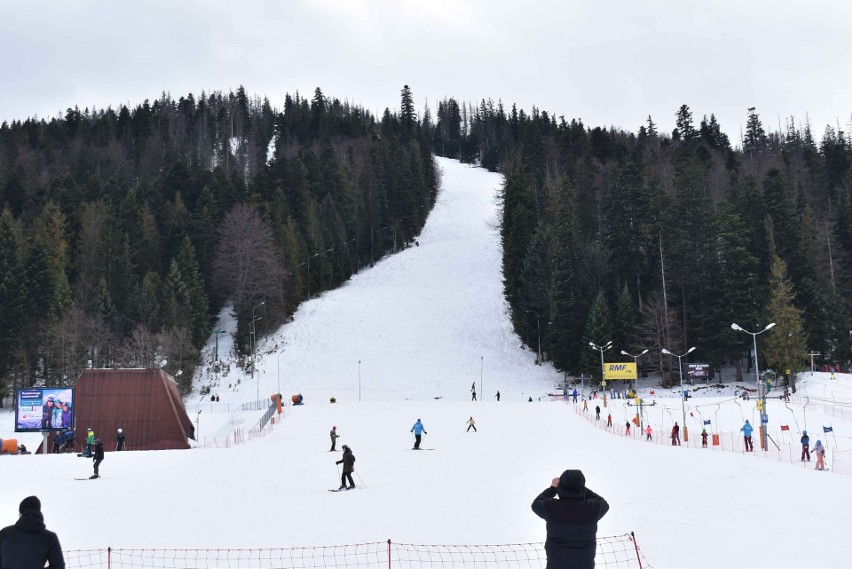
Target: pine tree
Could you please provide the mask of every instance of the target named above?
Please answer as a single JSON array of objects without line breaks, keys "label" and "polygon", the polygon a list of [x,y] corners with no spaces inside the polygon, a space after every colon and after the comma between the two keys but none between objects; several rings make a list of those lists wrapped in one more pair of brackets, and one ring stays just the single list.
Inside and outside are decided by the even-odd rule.
[{"label": "pine tree", "polygon": [[[583,372],[590,375],[593,379],[593,383],[600,383],[603,379],[602,375],[601,356],[600,351],[591,347],[590,343],[602,346],[611,341],[613,333],[609,308],[605,294],[601,290],[595,299],[587,316],[583,342],[587,347],[581,354],[581,367]],[[606,361],[606,353],[603,360]]]},{"label": "pine tree", "polygon": [[805,355],[807,351],[806,338],[801,311],[794,304],[795,294],[793,286],[787,276],[786,264],[780,257],[774,256],[772,264],[770,286],[770,299],[766,309],[767,317],[777,325],[768,332],[761,351],[769,367],[784,372],[791,370],[790,378],[792,391],[796,391],[794,379],[796,373],[804,369]]}]

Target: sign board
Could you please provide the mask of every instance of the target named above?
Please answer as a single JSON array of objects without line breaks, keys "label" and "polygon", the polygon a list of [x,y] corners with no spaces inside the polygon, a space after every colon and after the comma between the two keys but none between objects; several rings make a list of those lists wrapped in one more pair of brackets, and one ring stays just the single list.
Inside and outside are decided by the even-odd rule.
[{"label": "sign board", "polygon": [[74,423],[74,389],[70,387],[51,387],[49,388],[30,388],[17,390],[15,402],[15,432],[57,431],[71,429]]},{"label": "sign board", "polygon": [[604,363],[604,379],[608,381],[611,380],[637,380],[637,369],[635,361],[630,363]]},{"label": "sign board", "polygon": [[696,379],[702,379],[706,380],[713,377],[713,369],[711,365],[706,363],[688,363],[684,365],[684,373],[685,377],[691,380]]}]

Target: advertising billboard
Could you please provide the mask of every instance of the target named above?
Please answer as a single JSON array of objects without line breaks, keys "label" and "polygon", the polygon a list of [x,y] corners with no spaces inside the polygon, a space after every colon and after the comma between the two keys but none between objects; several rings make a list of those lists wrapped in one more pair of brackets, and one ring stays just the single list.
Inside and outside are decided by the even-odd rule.
[{"label": "advertising billboard", "polygon": [[49,388],[35,388],[19,389],[16,394],[15,407],[15,432],[56,431],[73,428],[74,420],[74,390],[70,387],[51,387]]},{"label": "advertising billboard", "polygon": [[635,361],[630,363],[605,363],[604,368],[604,378],[606,381],[615,380],[633,380],[637,379],[637,369]]},{"label": "advertising billboard", "polygon": [[684,365],[684,376],[690,380],[698,379],[707,380],[713,377],[713,370],[711,365],[706,363],[688,363]]}]

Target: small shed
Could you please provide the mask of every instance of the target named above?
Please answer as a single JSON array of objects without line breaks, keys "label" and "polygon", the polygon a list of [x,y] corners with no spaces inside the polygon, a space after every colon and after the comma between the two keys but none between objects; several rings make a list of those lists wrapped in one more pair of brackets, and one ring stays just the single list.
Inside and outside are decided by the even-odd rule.
[{"label": "small shed", "polygon": [[87,369],[81,374],[75,386],[75,431],[79,448],[85,445],[87,428],[93,428],[96,437],[103,441],[104,451],[115,451],[117,430],[122,429],[126,437],[126,450],[190,449],[188,438],[194,438],[194,427],[186,412],[174,378],[160,369]]}]

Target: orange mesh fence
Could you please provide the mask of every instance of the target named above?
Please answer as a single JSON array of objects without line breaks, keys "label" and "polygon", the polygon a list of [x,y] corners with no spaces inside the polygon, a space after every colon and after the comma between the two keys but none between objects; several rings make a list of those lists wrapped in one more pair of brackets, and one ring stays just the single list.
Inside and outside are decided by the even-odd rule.
[{"label": "orange mesh fence", "polygon": [[[66,569],[281,569],[285,568],[326,569],[336,568],[369,569],[501,569],[532,568],[543,569],[546,565],[544,543],[509,544],[499,545],[424,545],[396,543],[389,541],[348,545],[260,549],[117,549],[75,550],[65,552]],[[620,536],[597,538],[596,566],[611,569],[645,569],[651,567],[641,552],[632,533]]]}]

